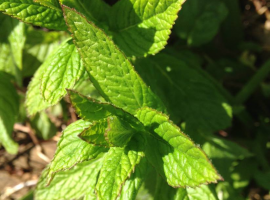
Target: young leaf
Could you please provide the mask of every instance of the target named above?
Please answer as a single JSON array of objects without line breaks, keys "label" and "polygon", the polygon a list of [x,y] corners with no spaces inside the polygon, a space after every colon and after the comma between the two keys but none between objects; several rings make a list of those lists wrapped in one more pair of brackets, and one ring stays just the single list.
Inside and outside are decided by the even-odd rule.
[{"label": "young leaf", "polygon": [[8,153],[12,154],[16,154],[18,150],[18,144],[13,141],[11,137],[13,126],[19,110],[19,98],[15,89],[8,77],[8,75],[1,71],[0,72],[0,124],[0,143],[4,146]]},{"label": "young leaf", "polygon": [[134,130],[125,122],[121,120],[115,116],[113,116],[94,122],[89,128],[84,130],[79,136],[80,138],[89,143],[92,144],[99,146],[111,147],[123,147],[128,143],[132,136],[134,132]]},{"label": "young leaf", "polygon": [[66,30],[66,26],[63,17],[62,11],[59,9],[51,8],[41,5],[38,3],[34,3],[34,1],[32,0],[0,0],[0,11],[13,17],[21,20],[24,22],[34,24],[32,25],[44,27],[49,29],[62,30]]},{"label": "young leaf", "polygon": [[38,200],[51,199],[49,200],[68,199],[79,199],[85,196],[95,197],[94,191],[98,175],[103,161],[103,156],[98,158],[90,161],[86,161],[77,165],[72,169],[68,171],[62,172],[58,172],[52,182],[47,187],[46,178],[48,173],[48,169],[44,170],[42,174],[36,189],[35,194],[35,199]]},{"label": "young leaf", "polygon": [[41,86],[41,93],[43,97],[49,104],[53,105],[60,101],[60,100],[66,93],[66,88],[72,88],[75,84],[78,79],[82,76],[84,72],[84,68],[77,50],[71,40],[72,39],[68,39],[59,46],[59,47],[50,58],[44,62],[43,67],[46,69],[42,75]]},{"label": "young leaf", "polygon": [[77,135],[80,133],[91,125],[91,123],[79,120],[68,126],[65,130],[64,130],[60,140],[58,143],[56,152],[48,170],[48,174],[47,177],[49,182],[57,172],[67,170],[73,167],[77,164],[81,162],[93,159],[104,152],[106,152],[108,149],[101,147],[91,145],[80,139]]},{"label": "young leaf", "polygon": [[129,179],[126,180],[122,188],[122,189],[120,196],[116,199],[119,200],[135,200],[138,192],[142,184],[144,179],[147,172],[148,163],[145,157],[143,158],[142,158],[140,162],[136,167],[136,168],[135,172],[131,175]]},{"label": "young leaf", "polygon": [[138,75],[129,61],[119,49],[115,45],[110,38],[106,36],[104,32],[88,21],[81,15],[67,7],[63,6],[64,13],[67,24],[83,61],[84,66],[89,73],[92,82],[106,100],[130,113],[134,114],[136,109],[145,106],[152,107],[162,111],[164,108],[161,102],[144,83]]},{"label": "young leaf", "polygon": [[91,122],[94,121],[98,121],[114,115],[126,121],[132,125],[136,127],[142,126],[141,125],[141,124],[134,116],[115,106],[109,103],[104,102],[100,102],[89,97],[87,97],[76,92],[71,90],[68,90],[68,92],[71,102],[75,109],[77,114],[83,119]]},{"label": "young leaf", "polygon": [[219,0],[195,0],[191,1],[187,1],[184,5],[183,8],[179,14],[178,20],[176,22],[175,28],[176,32],[180,38],[187,40],[188,45],[197,46],[207,43],[217,34],[219,27],[222,22],[226,17],[228,13],[228,10],[223,2]]},{"label": "young leaf", "polygon": [[191,139],[181,132],[179,128],[170,121],[167,116],[152,109],[148,108],[143,108],[138,110],[136,116],[150,131],[155,133],[152,138],[149,135],[147,149],[147,157],[161,175],[167,180],[168,184],[174,187],[195,187],[204,183],[215,182],[222,179],[211,164],[204,152],[191,141]]},{"label": "young leaf", "polygon": [[197,135],[197,130],[212,131],[220,130],[231,125],[232,109],[225,98],[220,93],[212,83],[212,82],[195,70],[188,66],[180,60],[173,56],[167,54],[161,53],[154,57],[140,60],[136,63],[136,68],[143,77],[147,84],[151,86],[152,90],[164,98],[164,102],[167,102],[169,112],[173,120],[178,122],[183,120],[186,124],[185,131],[187,133],[195,132]]},{"label": "young leaf", "polygon": [[140,141],[133,139],[126,148],[111,147],[104,160],[96,187],[98,199],[102,200],[103,199],[112,199],[110,200],[116,199],[120,195],[122,186],[135,169],[136,165],[138,165],[144,156],[143,149],[144,141]]},{"label": "young leaf", "polygon": [[155,54],[161,50],[167,43],[173,25],[177,17],[177,14],[181,8],[182,3],[183,4],[184,0],[157,0],[149,1],[147,0],[143,1],[132,0],[128,1],[120,1],[115,4],[112,8],[110,18],[110,27],[113,32],[113,36],[114,40],[118,46],[120,46],[127,56],[145,56],[149,54]]}]

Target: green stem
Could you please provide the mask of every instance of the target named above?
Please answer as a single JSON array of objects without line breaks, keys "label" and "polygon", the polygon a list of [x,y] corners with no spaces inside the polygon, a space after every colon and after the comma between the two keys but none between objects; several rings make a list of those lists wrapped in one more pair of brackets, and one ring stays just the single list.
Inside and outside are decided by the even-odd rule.
[{"label": "green stem", "polygon": [[257,72],[248,82],[237,95],[235,98],[235,103],[237,104],[241,104],[246,101],[249,97],[263,80],[265,79],[270,71],[270,60],[268,60]]}]

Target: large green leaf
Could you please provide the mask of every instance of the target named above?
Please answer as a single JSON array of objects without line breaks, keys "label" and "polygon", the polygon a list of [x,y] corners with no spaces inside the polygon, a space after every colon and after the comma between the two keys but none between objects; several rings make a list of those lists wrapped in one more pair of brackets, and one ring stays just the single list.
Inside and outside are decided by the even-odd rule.
[{"label": "large green leaf", "polygon": [[101,157],[90,161],[86,161],[77,165],[72,169],[68,171],[62,172],[58,172],[52,182],[47,187],[46,177],[48,173],[48,169],[44,170],[37,186],[35,193],[35,200],[44,200],[48,199],[52,200],[65,199],[80,199],[85,196],[93,197],[91,198],[96,200],[94,191],[99,171],[102,165],[103,157]]},{"label": "large green leaf", "polygon": [[18,144],[13,141],[11,136],[12,134],[13,128],[17,115],[19,111],[19,97],[14,87],[10,81],[9,76],[2,71],[0,71],[0,124],[0,143],[4,146],[8,153],[15,154],[17,153],[18,149]]},{"label": "large green leaf", "polygon": [[225,5],[222,1],[218,0],[193,0],[191,1],[187,1],[183,6],[183,8],[179,14],[178,20],[176,22],[175,29],[180,38],[187,40],[188,45],[197,46],[204,44],[210,41],[218,33],[219,27],[222,22],[226,17],[228,13],[228,11]]},{"label": "large green leaf", "polygon": [[151,134],[148,138],[147,152],[146,156],[161,175],[167,180],[168,184],[174,187],[184,187],[188,186],[193,187],[206,183],[215,182],[222,179],[222,178],[213,167],[207,157],[201,149],[192,142],[190,138],[180,131],[180,129],[169,120],[168,116],[149,108],[142,108],[137,111],[136,117],[147,127]]},{"label": "large green leaf", "polygon": [[56,104],[66,93],[66,88],[71,89],[75,84],[77,80],[81,77],[84,72],[84,68],[77,50],[71,40],[71,39],[66,40],[68,41],[63,42],[50,58],[50,59],[46,61],[42,66],[47,69],[42,73],[41,88],[41,93],[43,97],[46,101],[52,105]]},{"label": "large green leaf", "polygon": [[186,125],[185,129],[186,133],[197,132],[198,129],[208,131],[217,131],[228,127],[231,123],[232,110],[226,99],[223,97],[210,80],[203,76],[197,71],[188,66],[176,57],[161,53],[152,58],[142,59],[137,62],[136,68],[144,79],[159,96],[163,97],[163,101],[166,102],[169,112],[172,118],[175,122],[184,121]]},{"label": "large green leaf", "polygon": [[126,111],[134,114],[136,109],[145,106],[153,107],[160,110],[164,109],[163,104],[161,102],[144,83],[138,75],[129,61],[119,49],[114,44],[110,38],[106,36],[104,32],[86,20],[83,16],[67,7],[64,6],[63,8],[67,24],[83,61],[85,67],[91,77],[91,81],[100,92],[106,100],[111,102],[115,105],[122,108]]},{"label": "large green leaf", "polygon": [[63,16],[61,9],[51,8],[41,5],[38,3],[36,3],[32,0],[0,0],[0,11],[1,11],[6,14],[10,15],[15,18],[22,20],[23,22],[30,23],[34,25],[44,27],[50,29],[60,30],[64,30],[66,29],[66,25],[64,21]]},{"label": "large green leaf", "polygon": [[150,54],[155,54],[159,51],[164,48],[167,43],[173,25],[177,17],[177,14],[181,8],[182,3],[183,4],[184,0],[138,0],[122,1],[124,0],[118,2],[111,8],[110,23],[110,27],[113,33],[113,38],[117,45],[129,56],[144,56]]},{"label": "large green leaf", "polygon": [[125,182],[131,175],[134,170],[136,170],[136,165],[138,165],[144,156],[143,150],[144,142],[143,140],[137,140],[133,138],[129,144],[126,148],[115,147],[111,147],[104,160],[100,173],[96,187],[98,199],[110,199],[112,200],[117,198],[120,194],[122,186]]},{"label": "large green leaf", "polygon": [[79,120],[74,123],[70,125],[64,130],[60,140],[58,143],[56,152],[48,170],[47,177],[49,182],[57,172],[67,170],[73,167],[78,163],[92,159],[96,157],[103,152],[105,152],[108,150],[105,148],[91,145],[82,140],[77,135],[87,128],[92,124],[90,122],[86,122],[82,120]]}]

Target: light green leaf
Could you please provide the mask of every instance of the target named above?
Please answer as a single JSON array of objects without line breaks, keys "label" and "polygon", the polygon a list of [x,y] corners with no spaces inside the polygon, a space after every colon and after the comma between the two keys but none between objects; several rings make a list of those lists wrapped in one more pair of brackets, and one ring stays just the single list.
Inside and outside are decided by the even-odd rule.
[{"label": "light green leaf", "polygon": [[122,188],[122,189],[120,196],[116,199],[119,200],[135,200],[138,192],[145,178],[148,168],[148,163],[146,159],[144,158],[142,158],[140,162],[136,167],[135,172],[131,175],[129,179],[126,180]]},{"label": "light green leaf", "polygon": [[105,138],[105,132],[108,126],[107,120],[106,118],[98,121],[93,122],[93,124],[91,124],[89,128],[85,129],[83,132],[78,135],[80,138],[90,144],[92,144],[98,146],[108,147],[110,146],[108,142]]},{"label": "light green leaf", "polygon": [[34,73],[52,52],[62,41],[66,40],[67,36],[64,32],[54,32],[56,31],[45,32],[42,30],[38,30],[31,27],[28,27],[27,32],[26,30],[27,38],[25,44],[23,55],[23,69],[22,71],[23,77],[29,77],[33,75]]},{"label": "light green leaf", "polygon": [[51,8],[55,10],[57,10],[61,11],[61,8],[59,3],[58,0],[34,0],[34,2],[36,2],[44,6]]},{"label": "light green leaf", "polygon": [[185,132],[190,134],[191,133],[197,134],[198,130],[202,130],[208,132],[217,131],[226,128],[231,125],[232,109],[225,98],[220,93],[216,88],[211,81],[202,75],[197,71],[188,66],[176,57],[161,53],[150,59],[142,59],[136,64],[136,68],[143,78],[145,82],[151,86],[152,90],[156,92],[159,96],[163,97],[163,101],[167,104],[168,109],[172,119],[176,122],[183,121],[186,123]]},{"label": "light green leaf", "polygon": [[112,116],[107,118],[94,122],[89,128],[84,130],[79,136],[80,138],[89,143],[92,144],[99,146],[112,147],[123,147],[128,143],[132,136],[134,132],[134,130],[125,122],[114,116]]},{"label": "light green leaf", "polygon": [[148,129],[153,137],[148,138],[147,152],[146,156],[161,175],[167,180],[168,184],[174,187],[187,187],[185,186],[195,187],[201,184],[215,182],[222,179],[222,178],[216,171],[202,150],[192,142],[190,138],[180,131],[180,129],[169,120],[168,116],[149,108],[143,108],[138,110],[136,116]]},{"label": "light green leaf", "polygon": [[1,31],[0,36],[0,70],[4,71],[11,74],[16,78],[17,84],[21,85],[21,76],[20,69],[22,69],[22,51],[24,44],[25,40],[25,36],[24,29],[25,27],[23,23],[18,21],[18,20],[12,18],[1,13],[0,14],[0,27]]},{"label": "light green leaf", "polygon": [[102,200],[103,199],[111,199],[111,200],[115,199],[119,196],[121,192],[122,186],[135,169],[136,165],[138,165],[144,156],[144,153],[142,152],[144,144],[144,141],[140,140],[140,141],[134,139],[130,141],[130,142],[126,148],[111,147],[109,151],[104,159],[103,165],[101,169],[98,181],[96,187],[98,199]]},{"label": "light green leaf", "polygon": [[111,39],[106,36],[104,32],[89,22],[82,16],[69,8],[64,6],[63,8],[66,21],[70,31],[73,35],[74,42],[81,56],[83,63],[91,78],[92,82],[106,100],[121,108],[130,113],[134,114],[136,109],[145,106],[152,107],[162,111],[164,108],[161,102],[144,83],[138,75],[129,61],[119,49],[114,44]]},{"label": "light green leaf", "polygon": [[71,90],[68,90],[68,92],[71,102],[75,109],[77,114],[83,119],[91,122],[93,121],[97,121],[114,115],[128,122],[134,126],[136,127],[141,125],[139,121],[132,115],[117,107],[109,103],[104,102],[100,102],[89,97],[87,97],[76,92]]},{"label": "light green leaf", "polygon": [[18,144],[14,142],[11,136],[12,135],[13,127],[14,124],[19,111],[19,97],[14,87],[10,81],[7,74],[6,74],[2,71],[0,71],[0,122],[0,144],[2,144],[5,148],[8,153],[12,154],[16,154],[18,150]]},{"label": "light green leaf", "polygon": [[49,29],[62,30],[66,30],[66,25],[64,21],[62,11],[59,9],[54,9],[40,5],[39,3],[36,3],[32,0],[0,0],[0,11],[13,17],[21,20],[24,22],[34,24],[32,25],[44,27]]},{"label": "light green leaf", "polygon": [[60,45],[58,49],[54,53],[42,66],[46,69],[42,75],[41,86],[41,93],[43,97],[46,101],[52,105],[56,104],[66,93],[66,88],[72,88],[75,84],[78,79],[82,76],[84,72],[84,68],[77,50],[71,40],[72,39],[68,39]]},{"label": "light green leaf", "polygon": [[77,164],[81,162],[93,159],[107,150],[106,148],[94,146],[85,142],[78,137],[78,134],[91,125],[91,123],[79,120],[68,126],[68,127],[64,130],[60,140],[57,145],[57,149],[53,159],[48,170],[48,174],[47,177],[49,182],[57,172],[67,170],[73,167]]},{"label": "light green leaf", "polygon": [[207,43],[218,33],[219,27],[222,22],[226,17],[228,13],[228,10],[223,2],[219,0],[194,0],[188,1],[183,5],[183,8],[179,14],[178,20],[176,22],[175,28],[176,32],[180,38],[187,40],[188,45],[197,46]]},{"label": "light green leaf", "polygon": [[218,198],[214,188],[209,185],[210,186],[204,185],[201,186],[197,188],[189,188],[185,189],[181,188],[178,189],[175,198],[175,200],[212,200],[218,200]]},{"label": "light green leaf", "polygon": [[119,47],[125,52],[127,56],[145,56],[149,54],[155,54],[161,50],[167,43],[173,25],[177,17],[177,14],[181,8],[182,3],[183,4],[184,0],[138,0],[131,0],[129,1],[119,1],[112,7],[110,19],[110,27],[113,33],[114,40]]},{"label": "light green leaf", "polygon": [[29,85],[28,86],[26,96],[26,100],[25,102],[28,115],[33,115],[40,111],[41,111],[51,106],[50,104],[44,101],[41,95],[40,88],[40,83],[42,76],[42,75],[46,69],[46,67],[44,63],[36,72]]},{"label": "light green leaf", "polygon": [[53,124],[47,115],[45,111],[43,111],[34,116],[35,117],[30,118],[31,127],[35,130],[35,133],[38,137],[42,139],[47,140],[51,138],[56,134],[57,130],[55,124]]},{"label": "light green leaf", "polygon": [[[51,199],[49,200],[68,199],[79,199],[85,196],[91,197],[95,197],[94,191],[96,182],[97,180],[98,174],[102,165],[103,157],[101,157],[96,159],[77,164],[75,167],[68,171],[62,172],[58,172],[53,180],[48,187],[46,184],[46,177],[48,173],[48,169],[44,170],[37,186],[35,193],[35,200],[44,200]],[[90,199],[92,198],[87,198]]]},{"label": "light green leaf", "polygon": [[97,24],[101,25],[100,22],[103,21],[107,20],[107,15],[109,11],[110,7],[109,5],[102,0],[95,0],[91,1],[87,0],[78,0],[74,1],[66,0],[60,0],[60,3],[63,5],[73,8],[80,13],[82,13],[88,20]]}]

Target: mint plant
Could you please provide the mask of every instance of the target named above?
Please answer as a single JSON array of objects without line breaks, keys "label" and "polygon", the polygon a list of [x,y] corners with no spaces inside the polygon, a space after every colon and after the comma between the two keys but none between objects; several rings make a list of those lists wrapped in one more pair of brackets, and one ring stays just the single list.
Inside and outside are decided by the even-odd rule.
[{"label": "mint plant", "polygon": [[[202,58],[191,52],[184,50],[178,51],[176,47],[166,47],[174,25],[176,23],[173,34],[189,47],[199,47],[212,41],[230,11],[223,0],[213,1],[187,0],[181,11],[184,0],[121,0],[111,6],[101,0],[59,0],[0,0],[1,25],[6,31],[1,32],[0,51],[0,86],[1,90],[0,119],[0,141],[9,153],[16,154],[18,146],[11,138],[13,123],[22,115],[19,111],[19,98],[16,89],[22,87],[24,77],[33,76],[24,98],[27,112],[34,127],[38,127],[36,118],[49,121],[44,110],[59,105],[65,101],[71,104],[80,119],[72,123],[63,131],[53,159],[42,173],[35,191],[35,199],[102,199],[106,200],[151,199],[173,199],[178,200],[191,199],[205,199],[216,200],[222,190],[231,191],[231,184],[236,182],[228,171],[238,159],[247,159],[253,155],[235,143],[212,134],[230,127],[233,113],[241,119],[242,100],[249,96],[262,78],[261,73],[235,98],[206,71],[201,68]],[[235,194],[228,192],[223,199],[228,199]],[[46,32],[32,27],[32,25],[42,27]],[[47,132],[43,139],[49,139]],[[268,64],[264,69],[268,73]],[[215,162],[224,158],[224,162]],[[208,157],[214,161],[213,165]]]}]

